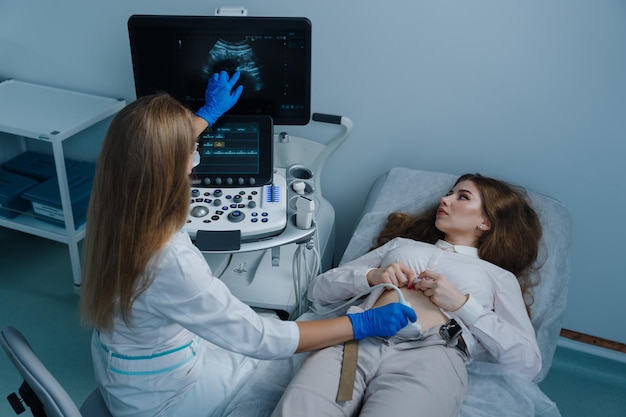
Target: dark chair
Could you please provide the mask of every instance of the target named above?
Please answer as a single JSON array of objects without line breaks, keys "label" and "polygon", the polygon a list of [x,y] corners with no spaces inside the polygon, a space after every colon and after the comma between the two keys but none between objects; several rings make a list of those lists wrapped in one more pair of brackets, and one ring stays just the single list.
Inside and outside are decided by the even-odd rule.
[{"label": "dark chair", "polygon": [[23,334],[13,327],[8,326],[1,330],[0,344],[24,380],[18,390],[19,396],[14,392],[7,397],[17,415],[25,411],[25,406],[30,408],[34,417],[112,417],[106,406],[98,389],[94,390],[83,403],[79,409],[65,390],[43,364],[33,351]]}]

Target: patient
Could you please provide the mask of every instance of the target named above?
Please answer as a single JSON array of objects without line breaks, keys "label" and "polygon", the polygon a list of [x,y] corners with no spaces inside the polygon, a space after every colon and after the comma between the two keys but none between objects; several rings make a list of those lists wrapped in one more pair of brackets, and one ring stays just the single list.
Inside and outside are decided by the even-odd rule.
[{"label": "patient", "polygon": [[[382,416],[390,412],[400,415],[415,415],[417,409],[422,416],[457,416],[464,399],[467,382],[466,364],[472,359],[499,363],[510,372],[532,380],[541,369],[541,356],[529,316],[533,283],[529,277],[538,254],[541,227],[537,215],[527,202],[524,191],[503,182],[475,174],[466,174],[459,178],[451,191],[441,199],[439,205],[419,215],[392,213],[377,240],[378,247],[359,258],[316,277],[310,285],[308,298],[319,305],[335,304],[367,292],[375,285],[385,283],[397,286],[417,313],[421,332],[387,338],[368,338],[358,342],[358,363],[351,398],[337,398],[344,352],[343,344],[332,346],[309,356],[286,390],[272,416]],[[377,288],[350,308],[356,312],[398,301],[398,294],[385,288]]]}]

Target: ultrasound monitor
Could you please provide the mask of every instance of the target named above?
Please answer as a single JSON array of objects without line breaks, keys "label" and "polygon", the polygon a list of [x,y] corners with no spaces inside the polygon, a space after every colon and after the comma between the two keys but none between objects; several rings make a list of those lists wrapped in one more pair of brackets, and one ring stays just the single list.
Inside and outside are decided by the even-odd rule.
[{"label": "ultrasound monitor", "polygon": [[242,74],[238,83],[244,86],[243,93],[236,105],[226,114],[241,115],[269,115],[275,125],[305,125],[310,121],[311,23],[307,18],[279,17],[249,17],[132,15],[128,21],[128,27],[136,93],[139,97],[161,91],[166,91],[194,111],[203,105],[206,86],[210,76],[223,70],[232,75],[237,69]]},{"label": "ultrasound monitor", "polygon": [[206,129],[199,137],[197,143],[197,150],[200,155],[200,163],[193,169],[191,178],[193,186],[204,187],[225,187],[262,186],[272,182],[273,164],[272,144],[273,138],[272,119],[268,116],[223,115],[213,126]]}]

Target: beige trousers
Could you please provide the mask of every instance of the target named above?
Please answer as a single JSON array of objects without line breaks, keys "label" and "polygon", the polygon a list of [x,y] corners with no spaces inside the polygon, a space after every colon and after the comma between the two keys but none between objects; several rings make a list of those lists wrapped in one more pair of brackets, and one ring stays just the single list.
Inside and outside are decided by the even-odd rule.
[{"label": "beige trousers", "polygon": [[288,386],[272,417],[313,416],[317,417],[334,416],[350,416],[373,417],[398,416],[456,417],[464,399],[467,383],[466,356],[455,347],[446,346],[437,329],[430,329],[421,340],[404,341],[397,338],[384,339],[370,338],[359,341],[358,363],[352,401],[336,402],[344,345],[337,345],[311,354]]}]

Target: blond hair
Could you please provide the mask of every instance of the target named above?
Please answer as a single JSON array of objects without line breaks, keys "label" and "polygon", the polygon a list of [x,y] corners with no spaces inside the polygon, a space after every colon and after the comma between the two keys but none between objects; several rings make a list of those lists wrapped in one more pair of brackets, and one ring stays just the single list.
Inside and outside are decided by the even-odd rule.
[{"label": "blond hair", "polygon": [[83,253],[83,280],[80,293],[80,304],[83,322],[103,330],[111,327],[117,303],[124,319],[128,324],[133,300],[150,285],[151,272],[147,265],[174,233],[182,227],[186,219],[190,197],[190,183],[187,171],[190,156],[196,146],[191,112],[170,96],[159,94],[138,99],[121,110],[113,119],[105,137],[99,157],[89,207]]}]

